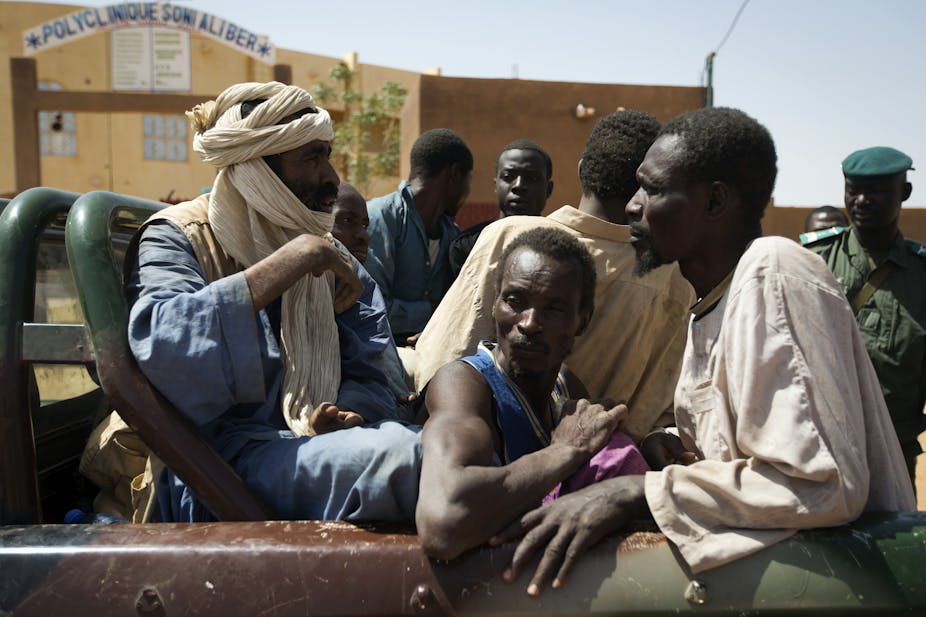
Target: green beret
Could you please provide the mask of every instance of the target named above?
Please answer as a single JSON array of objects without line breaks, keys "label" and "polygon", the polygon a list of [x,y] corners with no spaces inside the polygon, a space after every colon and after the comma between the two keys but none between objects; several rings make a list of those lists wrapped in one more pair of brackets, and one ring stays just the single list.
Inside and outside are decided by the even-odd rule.
[{"label": "green beret", "polygon": [[912,169],[912,159],[904,153],[889,147],[872,147],[853,152],[843,160],[842,167],[845,178],[850,183],[864,182],[879,176],[889,176]]}]

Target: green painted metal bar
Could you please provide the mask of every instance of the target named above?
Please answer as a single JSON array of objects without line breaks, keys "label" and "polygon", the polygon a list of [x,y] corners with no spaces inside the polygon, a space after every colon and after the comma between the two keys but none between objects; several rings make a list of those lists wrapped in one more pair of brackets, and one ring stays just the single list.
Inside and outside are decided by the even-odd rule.
[{"label": "green painted metal bar", "polygon": [[78,324],[22,323],[22,359],[27,362],[52,364],[59,363],[64,364],[89,363],[93,361],[92,352],[85,327]]},{"label": "green painted metal bar", "polygon": [[0,433],[4,439],[4,447],[0,449],[0,525],[41,521],[41,510],[37,484],[35,448],[30,408],[30,390],[35,387],[31,368],[22,358],[21,326],[24,322],[33,320],[36,258],[39,239],[43,229],[57,217],[64,216],[78,194],[40,187],[26,190],[8,203],[0,215],[0,382],[4,389],[0,398]]},{"label": "green painted metal bar", "polygon": [[103,388],[122,417],[137,430],[148,447],[187,484],[203,503],[221,520],[266,520],[275,516],[263,505],[234,471],[203,439],[197,429],[151,386],[138,367],[128,345],[128,308],[123,289],[122,262],[115,256],[111,239],[112,226],[137,226],[165,204],[103,191],[96,191],[82,196],[76,201],[68,217],[65,234],[68,257],[86,324],[89,330],[98,374]]}]

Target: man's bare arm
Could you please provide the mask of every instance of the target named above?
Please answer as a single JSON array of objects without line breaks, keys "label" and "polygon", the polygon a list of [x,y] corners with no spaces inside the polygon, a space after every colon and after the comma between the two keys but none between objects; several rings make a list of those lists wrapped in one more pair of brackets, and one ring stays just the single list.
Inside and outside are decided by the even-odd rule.
[{"label": "man's bare arm", "polygon": [[538,505],[543,497],[559,482],[573,473],[606,443],[625,408],[604,406],[580,401],[575,412],[563,420],[550,446],[504,466],[491,466],[494,450],[491,390],[477,371],[465,363],[454,362],[443,367],[436,373],[428,388],[426,403],[431,414],[423,433],[423,460],[420,494],[416,515],[419,537],[426,552],[433,557],[449,559],[487,540],[515,518]]},{"label": "man's bare arm", "polygon": [[244,274],[250,290],[255,311],[261,310],[281,295],[301,278],[309,274],[319,276],[329,269],[338,277],[339,282],[334,295],[334,307],[336,312],[341,312],[353,305],[363,290],[363,286],[353,270],[351,262],[330,242],[324,238],[309,234],[303,234],[288,242],[273,253],[245,270]]}]

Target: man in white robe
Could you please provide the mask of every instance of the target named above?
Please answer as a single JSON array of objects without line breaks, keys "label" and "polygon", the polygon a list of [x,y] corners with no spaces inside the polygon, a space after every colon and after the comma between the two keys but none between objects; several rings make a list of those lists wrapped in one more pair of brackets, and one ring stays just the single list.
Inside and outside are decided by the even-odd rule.
[{"label": "man in white robe", "polygon": [[682,443],[669,433],[655,434],[645,451],[676,455],[683,445],[700,459],[690,465],[670,464],[641,476],[624,476],[592,486],[581,501],[567,497],[526,514],[495,539],[495,543],[525,535],[505,578],[513,580],[538,549],[545,553],[527,591],[536,593],[549,580],[560,586],[577,553],[633,518],[651,515],[694,573],[733,561],[785,539],[799,529],[840,525],[852,521],[864,511],[913,510],[913,491],[879,385],[847,300],[823,260],[786,239],[761,237],[760,219],[770,197],[776,174],[776,152],[767,129],[738,109],[708,108],[686,113],[665,125],[637,172],[640,189],[627,206],[640,275],[661,264],[675,262],[697,294],[675,400],[675,416]]}]

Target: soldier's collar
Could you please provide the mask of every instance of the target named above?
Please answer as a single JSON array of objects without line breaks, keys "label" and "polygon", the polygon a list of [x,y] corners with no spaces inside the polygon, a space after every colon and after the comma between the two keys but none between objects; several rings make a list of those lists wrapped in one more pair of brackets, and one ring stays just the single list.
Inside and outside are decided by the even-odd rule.
[{"label": "soldier's collar", "polygon": [[[906,248],[906,244],[902,234],[899,230],[887,252],[886,259],[887,259],[904,268],[908,268],[913,266],[913,254]],[[864,253],[868,257],[871,253],[862,246],[856,231],[853,227],[851,236],[858,249]]]}]

